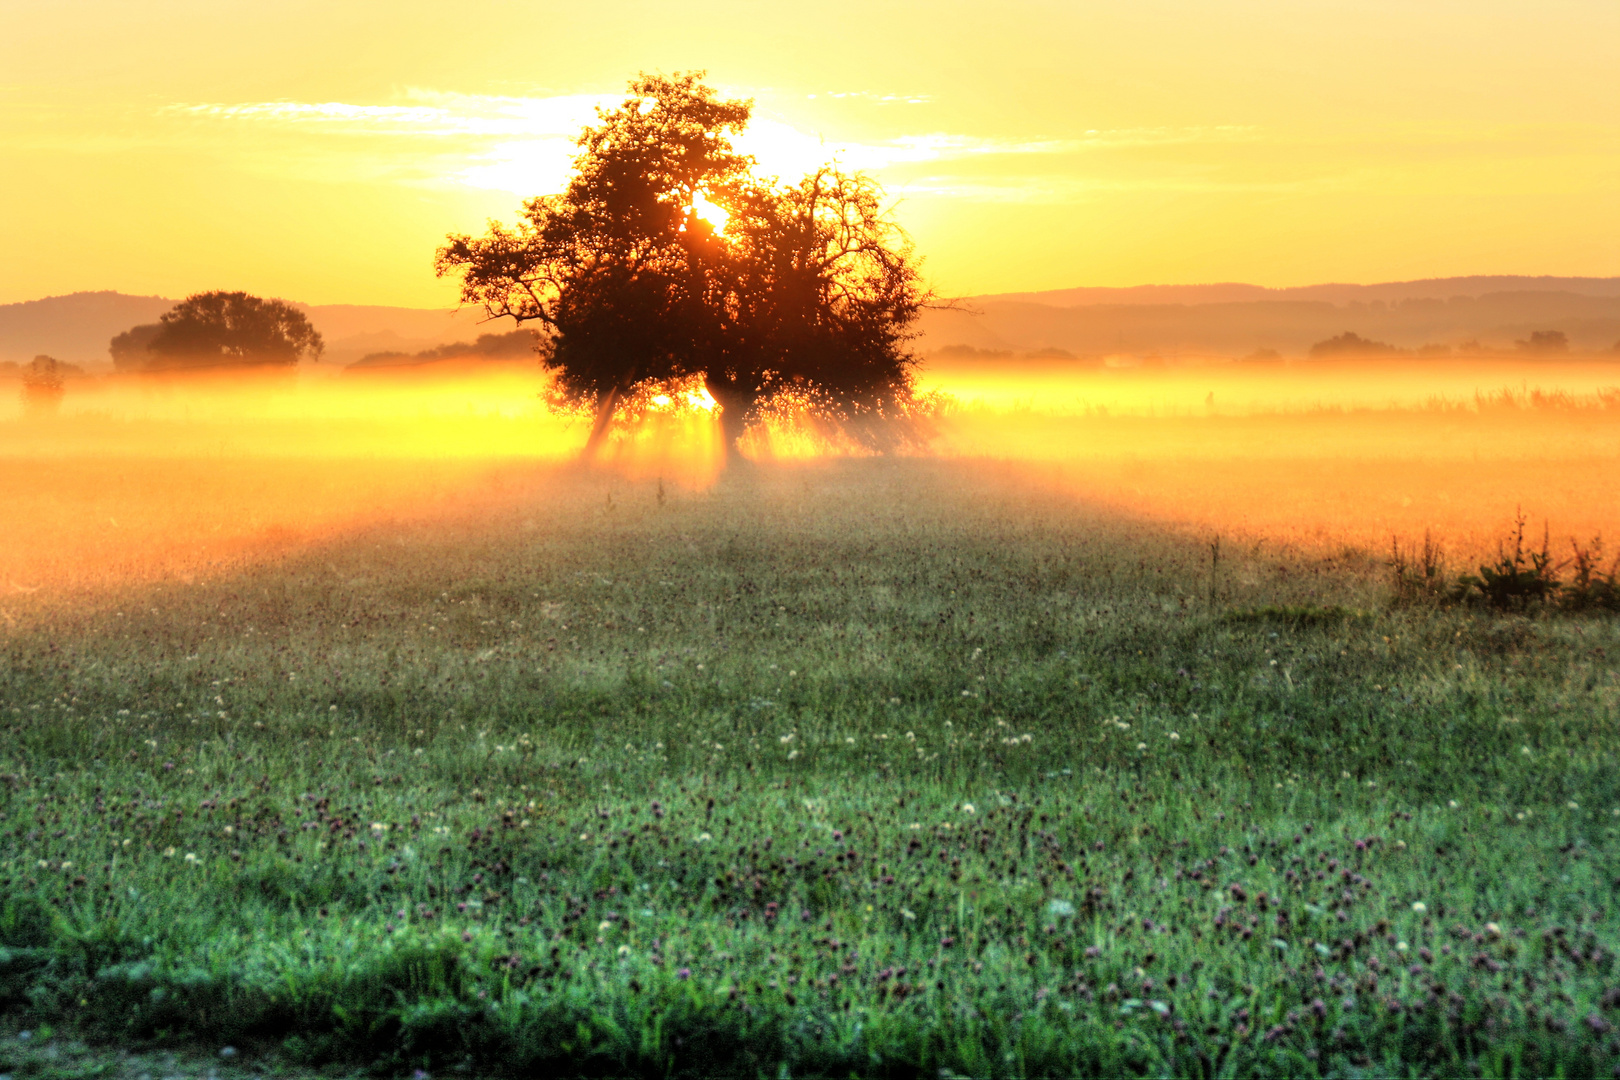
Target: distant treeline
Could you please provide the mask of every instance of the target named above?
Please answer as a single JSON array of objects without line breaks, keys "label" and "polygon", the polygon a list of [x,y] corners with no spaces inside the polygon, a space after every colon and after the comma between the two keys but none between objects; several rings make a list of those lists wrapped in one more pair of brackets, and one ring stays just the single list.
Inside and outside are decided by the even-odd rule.
[{"label": "distant treeline", "polygon": [[373,352],[347,367],[351,370],[358,369],[412,366],[454,359],[475,359],[493,361],[531,358],[535,355],[536,335],[529,329],[520,329],[502,334],[482,334],[474,342],[455,342],[412,353],[393,351]]},{"label": "distant treeline", "polygon": [[[1043,349],[1059,349],[1078,357],[1157,354],[1245,357],[1267,349],[1279,355],[1307,355],[1312,347],[1351,332],[1360,340],[1418,354],[1495,355],[1522,353],[1518,342],[1532,343],[1535,332],[1563,334],[1569,352],[1602,353],[1620,344],[1620,297],[1529,291],[1480,296],[1344,304],[1296,300],[1187,304],[1096,304],[1074,307],[986,298],[952,309],[930,309],[923,314],[921,350],[935,355],[949,345],[1020,354]],[[1356,346],[1364,356],[1380,351]]]}]

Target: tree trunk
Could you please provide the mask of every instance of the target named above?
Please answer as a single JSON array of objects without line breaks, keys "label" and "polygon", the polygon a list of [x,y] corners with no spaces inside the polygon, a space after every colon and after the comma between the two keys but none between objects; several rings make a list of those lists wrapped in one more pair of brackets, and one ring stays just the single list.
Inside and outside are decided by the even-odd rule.
[{"label": "tree trunk", "polygon": [[594,422],[581,458],[587,462],[594,460],[606,440],[621,393],[618,387],[613,387],[600,397]]},{"label": "tree trunk", "polygon": [[726,466],[741,465],[745,460],[741,455],[738,444],[746,429],[747,413],[752,404],[750,396],[732,383],[710,376],[705,377],[705,388],[718,405],[720,410],[719,418],[722,434]]}]

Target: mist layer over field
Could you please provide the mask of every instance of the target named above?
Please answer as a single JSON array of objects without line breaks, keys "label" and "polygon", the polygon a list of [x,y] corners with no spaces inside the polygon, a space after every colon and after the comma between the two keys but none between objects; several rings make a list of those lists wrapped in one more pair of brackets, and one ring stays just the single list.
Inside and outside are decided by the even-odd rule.
[{"label": "mist layer over field", "polygon": [[[927,439],[904,454],[1006,462],[1075,499],[1190,533],[1320,549],[1386,550],[1393,535],[1414,538],[1431,529],[1459,559],[1491,552],[1520,509],[1564,551],[1569,539],[1620,532],[1620,365],[1600,361],[1364,361],[1284,365],[1217,362],[1173,366],[1078,368],[1073,362],[1007,361],[992,366],[936,363],[924,369],[921,386],[942,396]],[[0,491],[10,519],[0,542],[0,591],[18,599],[58,587],[94,587],[201,572],[229,561],[322,538],[348,526],[431,513],[447,497],[576,464],[589,418],[556,414],[544,404],[545,379],[532,364],[440,363],[402,371],[191,380],[91,379],[73,381],[56,411],[28,410],[19,396],[0,397]],[[650,498],[655,490],[701,492],[746,478],[724,476],[718,424],[712,411],[677,398],[622,429],[595,464],[602,501]],[[800,467],[811,459],[868,455],[863,447],[782,423],[751,430],[743,450],[756,467]]]}]

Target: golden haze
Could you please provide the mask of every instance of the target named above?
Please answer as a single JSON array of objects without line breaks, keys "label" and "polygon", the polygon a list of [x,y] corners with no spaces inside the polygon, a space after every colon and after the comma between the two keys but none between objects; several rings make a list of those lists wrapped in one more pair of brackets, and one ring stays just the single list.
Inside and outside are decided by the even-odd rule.
[{"label": "golden haze", "polygon": [[[1610,361],[1501,361],[1493,363],[1193,364],[1177,368],[1073,370],[1034,362],[995,378],[975,369],[932,368],[926,387],[951,395],[925,453],[968,467],[1002,468],[1008,483],[1041,486],[1169,530],[1300,550],[1378,557],[1394,534],[1413,539],[1431,528],[1458,560],[1484,558],[1507,532],[1520,505],[1538,533],[1545,519],[1560,558],[1570,537],[1620,536],[1620,371]],[[329,542],[364,524],[423,519],[484,499],[513,504],[573,473],[588,422],[548,412],[534,364],[437,364],[409,373],[172,383],[138,379],[72,382],[58,416],[24,416],[16,399],[0,401],[6,452],[0,491],[11,524],[0,536],[0,618],[74,595],[111,596],[142,582],[218,577],[244,562]],[[717,484],[748,484],[748,470],[725,476],[713,412],[676,400],[618,436],[583,482],[597,486],[605,528],[618,506],[644,512],[658,497],[701,498]],[[751,432],[744,451],[758,463],[800,471],[811,486],[829,469],[885,469],[883,461],[859,462],[860,450],[777,425]]]},{"label": "golden haze", "polygon": [[750,148],[767,168],[792,175],[831,155],[886,183],[936,285],[949,296],[1088,285],[1246,280],[1268,285],[1402,279],[1472,273],[1614,275],[1620,232],[1615,206],[1620,115],[1610,53],[1620,34],[1620,7],[1601,0],[1401,4],[1160,1],[1125,4],[824,2],[814,12],[727,0],[579,5],[306,2],[255,5],[68,0],[7,6],[0,41],[0,271],[0,303],[95,287],[173,297],[220,286],[308,301],[447,307],[454,291],[430,273],[432,251],[445,235],[513,214],[521,196],[557,188],[567,169],[570,136],[637,71],[706,69],[720,89],[758,102]]}]

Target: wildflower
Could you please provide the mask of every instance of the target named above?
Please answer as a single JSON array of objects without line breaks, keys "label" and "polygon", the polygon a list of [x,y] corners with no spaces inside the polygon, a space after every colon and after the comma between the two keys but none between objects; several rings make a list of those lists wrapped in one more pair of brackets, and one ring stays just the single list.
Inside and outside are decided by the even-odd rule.
[{"label": "wildflower", "polygon": [[1494,922],[1487,922],[1484,928],[1487,934],[1494,939],[1500,937],[1501,933],[1499,925]]},{"label": "wildflower", "polygon": [[1571,800],[1567,803],[1568,809],[1578,809],[1579,805],[1575,800]]},{"label": "wildflower", "polygon": [[1172,731],[1168,736],[1171,741],[1179,741],[1180,738],[1179,733]]},{"label": "wildflower", "polygon": [[606,932],[612,928],[612,923],[607,920],[603,920],[599,922],[598,931],[600,933]]},{"label": "wildflower", "polygon": [[372,822],[370,826],[371,830],[378,833],[385,831],[387,827],[384,823],[378,822]]},{"label": "wildflower", "polygon": [[691,970],[687,967],[681,967],[676,972],[677,979],[682,980],[688,980],[691,976]]},{"label": "wildflower", "polygon": [[973,814],[977,811],[972,803],[964,803],[961,807],[962,812],[969,814]]},{"label": "wildflower", "polygon": [[622,957],[630,955],[631,951],[630,947],[627,945],[622,945],[617,949],[617,954]]},{"label": "wildflower", "polygon": [[902,907],[899,912],[905,920],[914,921],[916,917],[915,913],[906,908]]},{"label": "wildflower", "polygon": [[1427,912],[1426,904],[1421,901],[1415,901],[1412,905],[1412,910],[1416,913],[1422,914]]},{"label": "wildflower", "polygon": [[790,733],[780,737],[779,742],[785,745],[793,740],[795,736],[795,733]]},{"label": "wildflower", "polygon": [[168,858],[172,858],[176,853],[176,847],[170,846],[163,851],[163,857]]},{"label": "wildflower", "polygon": [[1047,906],[1047,912],[1055,917],[1064,918],[1072,916],[1075,912],[1075,907],[1071,902],[1061,899],[1052,899]]},{"label": "wildflower", "polygon": [[1404,953],[1409,950],[1409,946],[1407,942],[1403,941],[1399,941],[1396,946],[1397,951]]},{"label": "wildflower", "polygon": [[1140,751],[1147,749],[1147,743],[1138,743],[1136,748]]},{"label": "wildflower", "polygon": [[712,840],[711,834],[707,832],[703,832],[698,835],[697,840],[699,842],[708,842]]},{"label": "wildflower", "polygon": [[791,750],[787,756],[787,760],[792,760],[799,756],[799,751],[796,749]]},{"label": "wildflower", "polygon": [[856,740],[852,737],[846,737],[845,741],[847,745],[848,744],[853,745]]},{"label": "wildflower", "polygon": [[1454,799],[1448,801],[1448,805],[1450,808],[1455,809],[1459,807],[1458,801]]},{"label": "wildflower", "polygon": [[195,853],[187,853],[183,859],[188,863],[197,864],[199,860]]}]

